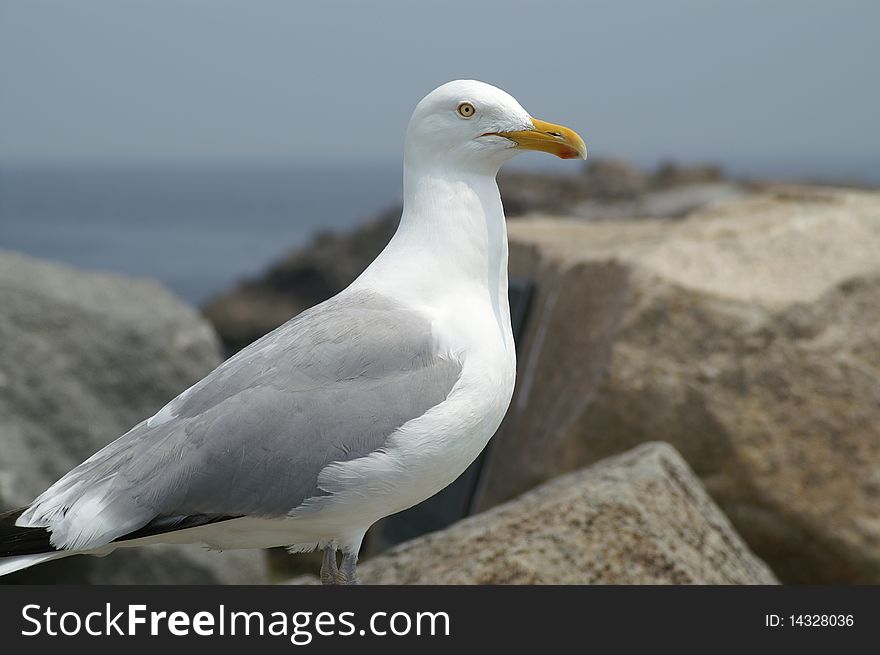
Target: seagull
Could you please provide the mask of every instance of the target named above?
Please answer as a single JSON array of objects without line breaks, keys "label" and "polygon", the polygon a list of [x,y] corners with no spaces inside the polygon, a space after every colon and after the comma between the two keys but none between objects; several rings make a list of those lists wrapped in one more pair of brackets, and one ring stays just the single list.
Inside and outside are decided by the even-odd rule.
[{"label": "seagull", "polygon": [[532,118],[511,95],[487,83],[460,79],[438,87],[418,103],[407,128],[404,151],[404,202],[399,228],[385,249],[347,289],[302,313],[239,352],[158,411],[63,476],[28,506],[0,515],[0,575],[59,558],[80,554],[104,556],[117,548],[162,543],[195,543],[217,550],[286,546],[292,553],[323,549],[321,581],[326,584],[357,584],[357,555],[366,532],[375,521],[423,501],[453,482],[480,453],[499,426],[512,398],[516,364],[508,301],[508,247],[504,212],[495,177],[502,164],[522,150],[544,151],[562,158],[587,158],[583,139],[570,129]]}]

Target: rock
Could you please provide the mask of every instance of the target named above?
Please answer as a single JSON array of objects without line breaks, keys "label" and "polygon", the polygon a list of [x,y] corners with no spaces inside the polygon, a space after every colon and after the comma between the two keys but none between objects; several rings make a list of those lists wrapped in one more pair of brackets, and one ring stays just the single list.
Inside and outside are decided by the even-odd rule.
[{"label": "rock", "polygon": [[[85,272],[11,253],[0,253],[0,511],[27,504],[60,476],[159,408],[219,364],[218,343],[212,330],[197,314],[155,283]],[[52,563],[52,581],[151,583],[170,582],[212,583],[260,582],[265,572],[262,554],[258,551],[216,555],[202,550],[172,546],[118,551],[106,558],[76,557]],[[41,566],[15,575],[18,582],[41,578]]]},{"label": "rock", "polygon": [[511,223],[511,274],[536,279],[538,287],[520,356],[519,384],[501,434],[495,439],[480,505],[484,508],[512,498],[547,479],[656,438],[675,445],[752,548],[784,581],[806,583],[880,583],[880,316],[880,194],[797,187],[783,188],[760,196],[710,206],[681,221],[626,221],[591,223],[542,218]]},{"label": "rock", "polygon": [[[667,444],[650,443],[572,474],[558,478],[510,502],[454,524],[447,529],[412,540],[360,565],[361,581],[368,584],[774,584],[776,580],[766,565],[751,553],[675,450]],[[303,577],[295,582],[311,582]]]},{"label": "rock", "polygon": [[654,187],[665,188],[688,185],[710,183],[716,183],[724,180],[725,176],[722,169],[718,166],[710,164],[682,165],[671,161],[661,162],[654,174],[652,180]]},{"label": "rock", "polygon": [[746,196],[750,193],[750,189],[742,184],[727,181],[710,183],[696,183],[649,191],[631,199],[604,201],[591,198],[569,208],[568,215],[587,220],[604,220],[638,218],[680,218],[703,206]]},{"label": "rock", "polygon": [[642,171],[622,161],[611,159],[588,160],[582,175],[564,175],[528,172],[502,172],[498,180],[508,218],[539,213],[561,216],[573,216],[587,220],[601,220],[635,218],[678,218],[704,205],[745,195],[751,192],[755,185],[727,179],[718,167],[707,165],[683,166],[667,163],[650,173]]},{"label": "rock", "polygon": [[633,198],[646,191],[653,183],[653,175],[645,172],[625,161],[617,159],[601,159],[591,158],[586,163],[583,176],[584,184],[590,197],[606,200]]}]

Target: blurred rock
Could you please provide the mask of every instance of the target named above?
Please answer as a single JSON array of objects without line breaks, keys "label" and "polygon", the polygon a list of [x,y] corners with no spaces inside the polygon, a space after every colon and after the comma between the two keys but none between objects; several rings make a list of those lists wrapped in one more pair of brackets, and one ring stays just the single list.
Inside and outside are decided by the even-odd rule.
[{"label": "blurred rock", "polygon": [[609,201],[596,200],[591,198],[568,209],[567,214],[579,218],[592,221],[637,218],[680,218],[695,210],[707,205],[742,197],[750,193],[749,189],[740,184],[731,182],[717,182],[715,183],[695,183],[663,189],[648,191],[632,199]]},{"label": "blurred rock", "polygon": [[[85,272],[11,253],[0,253],[0,511],[25,505],[68,470],[148,416],[219,364],[218,343],[212,330],[196,313],[155,283]],[[110,583],[255,583],[264,579],[265,567],[260,551],[216,554],[193,548],[171,547],[123,550],[104,558],[73,557],[15,574],[16,582],[36,581]]]},{"label": "blurred rock", "polygon": [[718,167],[710,165],[681,166],[670,163],[663,164],[654,172],[646,173],[623,161],[611,159],[588,160],[582,175],[560,175],[529,172],[502,172],[498,180],[507,216],[512,217],[539,213],[561,216],[573,216],[588,220],[602,220],[628,218],[678,218],[703,205],[744,195],[750,192],[753,185],[726,179]]},{"label": "blurred rock", "polygon": [[[675,450],[667,444],[652,443],[552,481],[510,502],[464,520],[447,529],[412,540],[360,565],[361,580],[368,584],[773,584],[777,581],[767,567],[751,553]],[[292,582],[311,583],[315,578],[303,577]]]},{"label": "blurred rock", "polygon": [[652,184],[652,175],[641,170],[626,161],[617,159],[593,159],[587,161],[584,168],[583,183],[588,194],[592,197],[605,200],[633,198],[647,190]]},{"label": "blurred rock", "polygon": [[721,168],[715,165],[709,164],[681,165],[674,162],[662,162],[652,177],[652,185],[658,188],[666,188],[687,185],[711,183],[721,182],[725,177]]},{"label": "blurred rock", "polygon": [[501,434],[495,439],[481,503],[484,508],[511,498],[543,481],[648,440],[667,440],[681,452],[751,547],[784,581],[809,583],[880,582],[880,296],[880,195],[831,189],[780,186],[775,192],[711,206],[681,221],[625,221],[590,223],[542,218],[511,223],[511,274],[536,280],[538,288],[519,361],[518,388]]}]

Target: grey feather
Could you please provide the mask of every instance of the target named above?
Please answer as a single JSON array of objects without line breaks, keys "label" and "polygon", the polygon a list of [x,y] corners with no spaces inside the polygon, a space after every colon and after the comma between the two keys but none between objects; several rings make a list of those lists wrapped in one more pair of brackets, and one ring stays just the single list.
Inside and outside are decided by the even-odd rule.
[{"label": "grey feather", "polygon": [[[211,515],[281,517],[308,498],[324,493],[317,486],[318,474],[327,464],[359,458],[383,447],[395,429],[445,400],[459,377],[462,364],[439,356],[428,319],[388,298],[374,293],[344,293],[303,313],[234,356],[163,409],[154,419],[140,424],[62,478],[32,505],[24,517],[32,524],[51,528],[61,543],[92,547],[111,541],[162,516]],[[100,535],[76,524],[76,502],[99,493],[101,523],[118,526]]]}]

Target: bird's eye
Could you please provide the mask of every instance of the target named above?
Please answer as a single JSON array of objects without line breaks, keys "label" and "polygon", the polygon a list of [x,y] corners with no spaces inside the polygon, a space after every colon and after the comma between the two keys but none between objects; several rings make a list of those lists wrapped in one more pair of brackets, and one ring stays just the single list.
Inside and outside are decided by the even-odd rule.
[{"label": "bird's eye", "polygon": [[469,102],[463,102],[458,105],[457,112],[460,117],[467,119],[471,118],[475,114],[476,110],[473,104]]}]

